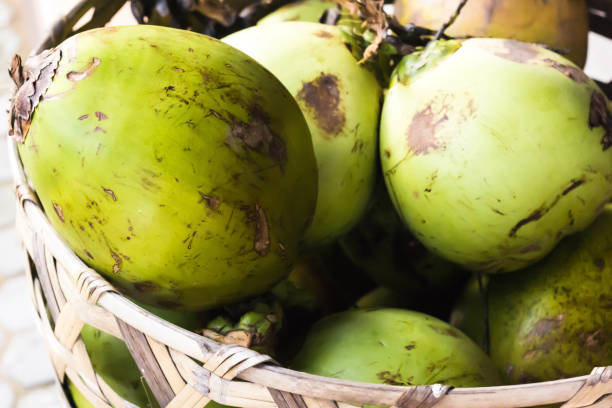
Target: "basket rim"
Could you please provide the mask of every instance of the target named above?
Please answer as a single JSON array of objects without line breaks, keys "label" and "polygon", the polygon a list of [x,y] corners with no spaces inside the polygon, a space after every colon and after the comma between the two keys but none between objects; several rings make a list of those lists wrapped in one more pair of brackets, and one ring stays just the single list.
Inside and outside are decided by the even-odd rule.
[{"label": "basket rim", "polygon": [[[455,408],[469,406],[473,408],[489,408],[493,402],[497,408],[516,408],[558,403],[572,400],[599,381],[602,367],[595,367],[590,375],[543,382],[489,387],[451,388],[439,396],[440,385],[399,386],[369,383],[338,379],[309,374],[270,364],[266,363],[247,369],[238,375],[240,379],[266,387],[312,398],[341,401],[358,405],[378,405],[395,406],[403,395],[426,390],[434,395],[438,408]],[[167,346],[203,363],[224,345],[168,322],[140,307],[115,290],[101,292],[94,307],[99,307],[136,329]],[[69,273],[74,290],[78,292],[77,283],[81,273],[103,280],[110,286],[106,280],[82,261],[69,247],[53,228],[34,195],[22,197],[20,190],[25,189],[33,193],[34,187],[29,185],[18,153],[17,142],[13,137],[7,136],[9,164],[13,177],[18,206],[18,219],[26,223],[25,229],[41,239],[55,258],[72,267],[64,269]],[[83,322],[106,332],[124,341],[118,326],[99,320],[90,306],[77,309],[78,316]],[[90,0],[82,0],[69,13],[79,18],[97,2]],[[49,38],[42,42],[41,49],[48,47],[66,28],[58,23]],[[605,0],[590,0],[588,4],[599,5],[605,4],[612,9],[612,3]],[[570,402],[563,407],[583,407],[583,399],[577,405]],[[127,0],[113,0],[117,4],[124,4]],[[31,254],[30,247],[25,250]]]},{"label": "basket rim", "polygon": [[[432,390],[439,385],[399,386],[343,380],[309,374],[270,364],[264,364],[247,369],[237,377],[267,387],[314,398],[331,399],[365,405],[383,405],[392,406],[404,393],[425,388]],[[587,383],[590,375],[535,383],[487,387],[451,388],[436,407],[447,408],[469,406],[473,408],[488,408],[494,401],[499,408],[525,407],[564,402],[570,399]],[[97,305],[148,336],[201,362],[205,361],[222,347],[220,343],[184,329],[162,319],[137,305],[116,291],[102,293],[98,300]],[[78,266],[77,270],[98,276],[97,272],[87,266],[68,246],[52,227],[39,203],[29,198],[21,201],[20,210],[26,219],[32,232],[42,238],[52,254],[60,261]],[[17,148],[17,141],[7,136],[10,165],[17,192],[20,186],[28,186]],[[85,308],[80,308],[79,315],[83,322],[109,333],[123,341],[121,334],[111,326],[102,324]],[[70,268],[66,268],[77,291],[75,283],[79,278]]]}]

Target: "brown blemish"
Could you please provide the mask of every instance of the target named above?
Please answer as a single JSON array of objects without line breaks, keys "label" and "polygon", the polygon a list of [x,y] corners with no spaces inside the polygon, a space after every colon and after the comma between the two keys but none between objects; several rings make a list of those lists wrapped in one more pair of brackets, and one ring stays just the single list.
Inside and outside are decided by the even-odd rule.
[{"label": "brown blemish", "polygon": [[96,118],[97,116],[98,121],[101,121],[109,119],[109,117],[105,114],[103,112],[97,111],[95,113]]},{"label": "brown blemish", "polygon": [[159,289],[159,285],[154,282],[150,281],[144,281],[140,282],[137,282],[133,284],[134,287],[137,291],[145,293],[151,292],[156,290]]},{"label": "brown blemish", "polygon": [[92,75],[101,62],[99,58],[93,57],[89,62],[87,66],[81,71],[71,71],[66,74],[67,79],[72,82],[78,82]]},{"label": "brown blemish", "polygon": [[[160,300],[162,301],[158,301],[159,305],[166,309],[172,309],[170,310],[176,309],[182,306],[180,303],[174,301],[168,300]],[[139,382],[139,386],[141,385]]]},{"label": "brown blemish", "polygon": [[81,116],[77,119],[80,120],[84,120],[89,118],[89,114],[86,114]]},{"label": "brown blemish", "polygon": [[338,77],[332,74],[321,73],[317,78],[310,82],[304,82],[301,89],[297,95],[297,99],[303,102],[306,106],[313,114],[318,126],[324,130],[326,134],[324,136],[328,137],[338,135],[342,130],[346,121],[345,115],[341,107],[341,98]]},{"label": "brown blemish", "polygon": [[527,43],[507,39],[502,41],[502,47],[498,48],[492,49],[493,54],[499,57],[519,63],[528,63],[536,58],[540,53],[539,49],[534,45]]},{"label": "brown blemish", "polygon": [[565,317],[563,314],[559,314],[552,318],[543,318],[536,322],[525,338],[528,342],[542,337],[559,328]]},{"label": "brown blemish", "polygon": [[386,149],[385,148],[384,153],[386,158],[390,158],[391,157],[391,153],[390,150]]},{"label": "brown blemish", "polygon": [[220,199],[212,195],[208,195],[201,192],[199,192],[201,198],[199,202],[199,203],[206,202],[207,207],[213,210],[217,210],[219,207],[221,203]]},{"label": "brown blemish", "polygon": [[404,348],[407,350],[412,350],[417,346],[413,343],[410,344],[405,346]]},{"label": "brown blemish", "polygon": [[587,75],[580,69],[576,67],[559,63],[549,58],[543,60],[546,64],[560,72],[572,80],[578,83],[587,83],[589,79]]},{"label": "brown blemish", "polygon": [[365,142],[361,139],[356,139],[354,144],[351,150],[352,153],[360,152],[362,151],[365,144]]},{"label": "brown blemish", "polygon": [[117,202],[117,198],[113,190],[103,187],[101,187],[103,191],[111,197],[113,201]]},{"label": "brown blemish", "polygon": [[598,268],[599,271],[602,271],[603,270],[605,266],[605,262],[604,259],[600,258],[598,258],[593,261],[594,265]]},{"label": "brown blemish", "polygon": [[121,270],[123,261],[119,255],[111,249],[109,248],[110,253],[115,262],[113,266],[113,272],[115,273],[119,273]]},{"label": "brown blemish", "polygon": [[333,37],[332,34],[324,30],[321,30],[313,34],[316,36],[322,38],[331,38]]},{"label": "brown blemish", "polygon": [[174,66],[176,67],[171,68],[175,71],[180,73],[184,73],[185,72],[184,69]]},{"label": "brown blemish", "polygon": [[587,337],[585,343],[587,347],[592,348],[596,348],[600,346],[601,345],[599,339],[597,339],[597,336],[601,333],[602,329],[598,329]]},{"label": "brown blemish", "polygon": [[94,133],[97,132],[101,132],[105,134],[107,133],[106,130],[99,126],[96,126],[95,130],[94,128]]},{"label": "brown blemish", "polygon": [[520,253],[523,254],[529,253],[532,252],[536,252],[541,250],[541,245],[538,243],[533,243],[522,249],[521,249]]},{"label": "brown blemish", "polygon": [[256,106],[251,111],[249,123],[241,122],[236,122],[231,124],[231,132],[226,141],[226,145],[233,146],[236,139],[240,140],[249,148],[253,150],[265,153],[282,167],[286,160],[286,148],[285,141],[271,129],[269,125],[270,119],[261,108]]},{"label": "brown blemish", "polygon": [[525,225],[531,222],[539,220],[545,213],[545,212],[540,209],[533,211],[528,217],[527,217],[519,221],[511,230],[509,234],[509,237],[514,237],[519,229]]},{"label": "brown blemish", "polygon": [[269,226],[266,214],[262,207],[258,204],[255,205],[247,209],[247,216],[249,221],[253,222],[255,226],[254,249],[257,254],[261,256],[265,256],[270,252],[271,242]]},{"label": "brown blemish", "polygon": [[87,250],[85,250],[86,255],[91,259],[93,260],[94,258],[92,254]]},{"label": "brown blemish", "polygon": [[452,328],[446,327],[441,327],[433,325],[430,324],[429,327],[437,333],[443,335],[459,338],[459,336],[456,330]]},{"label": "brown blemish", "polygon": [[389,385],[408,386],[412,385],[413,376],[410,377],[404,380],[399,372],[395,373],[391,373],[390,371],[382,371],[377,373],[377,377],[385,384]]},{"label": "brown blemish", "polygon": [[608,107],[606,96],[597,91],[593,91],[590,103],[589,122],[589,126],[591,129],[602,126],[604,130],[604,134],[601,140],[603,151],[607,150],[612,144],[612,114]]},{"label": "brown blemish", "polygon": [[444,122],[448,120],[448,116],[445,114],[440,118],[433,112],[432,105],[433,102],[430,102],[425,109],[418,112],[413,118],[407,132],[407,142],[410,149],[415,155],[426,154],[431,150],[436,150],[441,146],[436,139],[436,133],[439,126]]},{"label": "brown blemish", "polygon": [[586,182],[584,179],[576,180],[572,179],[571,182],[570,186],[565,189],[562,194],[562,195],[566,195],[573,190]]},{"label": "brown blemish", "polygon": [[63,222],[65,222],[65,221],[62,208],[59,204],[53,203],[53,207],[59,219]]}]

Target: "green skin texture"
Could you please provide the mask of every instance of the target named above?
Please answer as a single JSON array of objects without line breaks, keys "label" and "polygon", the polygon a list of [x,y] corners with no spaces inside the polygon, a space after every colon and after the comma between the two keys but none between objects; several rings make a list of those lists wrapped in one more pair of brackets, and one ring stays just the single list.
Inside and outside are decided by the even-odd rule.
[{"label": "green skin texture", "polygon": [[317,323],[311,330],[303,347],[292,364],[292,368],[314,374],[335,378],[374,383],[383,383],[395,385],[411,385],[439,383],[461,387],[491,386],[500,384],[499,374],[486,354],[461,332],[444,322],[424,314],[400,309],[377,309],[349,311],[330,316]]},{"label": "green skin texture", "polygon": [[[146,303],[195,310],[226,304],[266,290],[288,274],[297,255],[298,243],[313,214],[316,201],[317,169],[307,125],[296,103],[280,82],[251,58],[217,40],[190,32],[150,26],[128,26],[84,32],[62,43],[63,56],[46,98],[37,108],[25,144],[19,145],[20,156],[53,227],[86,263],[110,279],[126,293]],[[73,83],[66,76],[71,71],[83,71],[95,57],[101,62],[88,77]],[[285,153],[277,154],[265,138],[271,136],[276,144],[284,144]],[[264,143],[247,142],[245,135],[261,136]],[[267,248],[261,239],[267,226],[270,240]],[[107,118],[100,121],[95,112],[102,112]],[[55,206],[61,207],[62,221]]]},{"label": "green skin texture", "polygon": [[590,228],[581,233],[566,239],[544,260],[518,274],[491,276],[489,286],[490,330],[491,357],[501,372],[505,374],[505,381],[509,383],[544,381],[589,374],[594,367],[612,365],[612,285],[612,207],[607,207]]},{"label": "green skin texture", "polygon": [[[344,233],[348,232],[364,213],[375,184],[376,174],[377,134],[381,89],[373,72],[359,65],[345,44],[347,38],[338,27],[306,22],[286,22],[252,27],[225,37],[223,41],[239,49],[252,57],[274,73],[296,99],[308,123],[310,129],[319,171],[319,194],[314,219],[303,240],[304,248],[309,249],[331,243]],[[334,75],[339,98],[333,104],[333,87],[317,86],[317,78]],[[318,105],[304,96],[303,90],[312,89],[313,85],[319,90],[320,101]]]},{"label": "green skin texture", "polygon": [[[94,369],[117,394],[124,399],[140,407],[158,407],[154,397],[141,374],[128,349],[123,341],[91,326],[85,325],[81,332],[81,337],[85,345]],[[148,310],[163,319],[188,330],[194,330],[199,328],[199,319],[197,315],[191,312],[181,312],[158,309],[146,306]],[[72,391],[77,408],[90,407],[89,402],[79,392],[77,397]],[[76,389],[72,383],[68,388]]]},{"label": "green skin texture", "polygon": [[289,21],[298,21],[318,23],[323,14],[329,9],[334,8],[338,5],[332,1],[310,0],[303,0],[292,3],[286,5],[269,14],[257,22],[258,25],[273,24]]},{"label": "green skin texture", "polygon": [[389,288],[381,286],[369,292],[357,300],[354,307],[360,309],[383,308],[400,308],[408,306],[408,298],[405,296]]},{"label": "green skin texture", "polygon": [[405,58],[396,70],[384,103],[381,121],[381,160],[387,186],[395,206],[405,222],[421,242],[432,251],[469,269],[491,273],[513,271],[532,264],[549,253],[562,237],[586,228],[595,218],[612,195],[612,149],[603,150],[602,139],[606,131],[602,126],[588,126],[592,93],[599,91],[594,82],[584,76],[582,82],[571,79],[562,69],[571,70],[573,75],[583,74],[571,62],[548,50],[527,44],[495,39],[472,39],[461,43],[436,43],[440,49],[422,69],[415,63],[419,54]]}]

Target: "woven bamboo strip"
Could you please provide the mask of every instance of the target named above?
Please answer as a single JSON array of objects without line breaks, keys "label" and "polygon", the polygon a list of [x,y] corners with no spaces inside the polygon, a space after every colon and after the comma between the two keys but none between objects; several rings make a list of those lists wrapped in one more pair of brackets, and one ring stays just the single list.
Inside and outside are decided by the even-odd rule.
[{"label": "woven bamboo strip", "polygon": [[176,367],[174,362],[171,357],[167,347],[161,343],[158,342],[154,339],[147,337],[147,341],[155,357],[163,369],[163,371],[173,392],[177,395],[186,385],[186,383]]}]

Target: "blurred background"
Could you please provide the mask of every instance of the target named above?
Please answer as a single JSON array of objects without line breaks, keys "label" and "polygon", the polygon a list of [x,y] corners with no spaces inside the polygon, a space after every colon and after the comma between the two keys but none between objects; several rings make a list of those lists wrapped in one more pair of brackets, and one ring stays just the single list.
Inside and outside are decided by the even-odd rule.
[{"label": "blurred background", "polygon": [[[9,61],[13,54],[28,55],[56,21],[76,4],[78,0],[0,0],[0,408],[53,408],[62,406],[44,343],[39,335],[33,319],[33,312],[27,295],[21,248],[18,238],[13,228],[14,212],[11,177],[7,163],[6,132],[8,99],[12,89],[7,72]],[[612,41],[591,32],[586,73],[605,83],[612,81]],[[113,20],[112,24],[134,24],[128,3]]]}]

